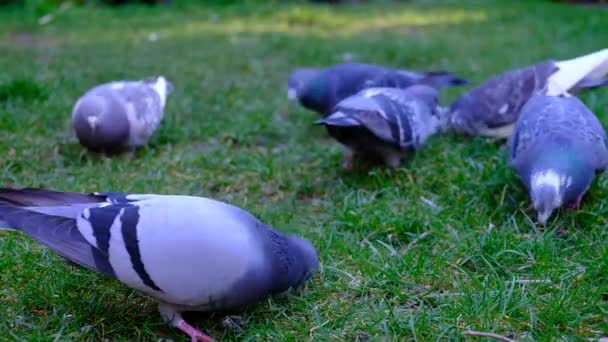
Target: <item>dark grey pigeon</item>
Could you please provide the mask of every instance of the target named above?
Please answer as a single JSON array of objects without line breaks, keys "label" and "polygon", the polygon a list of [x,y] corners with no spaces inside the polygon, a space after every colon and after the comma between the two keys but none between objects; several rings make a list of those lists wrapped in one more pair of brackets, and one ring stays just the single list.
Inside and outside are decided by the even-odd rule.
[{"label": "dark grey pigeon", "polygon": [[212,341],[209,337],[186,322],[181,313],[185,311],[205,311],[230,309],[253,303],[271,294],[301,287],[318,269],[318,257],[315,249],[309,241],[274,230],[246,211],[225,203],[203,197],[116,193],[102,193],[84,194],[35,189],[0,189],[0,226],[21,231],[39,243],[49,248],[71,262],[114,278],[130,287],[155,298],[162,318],[188,335],[192,341]]},{"label": "dark grey pigeon", "polygon": [[146,144],[159,126],[162,120],[167,97],[173,90],[172,84],[163,77],[163,76],[136,81],[116,81],[96,86],[88,91],[75,103],[72,113],[72,122],[73,128],[80,143],[87,148],[94,151],[111,151],[120,150],[125,148],[131,150]]},{"label": "dark grey pigeon", "polygon": [[330,115],[315,122],[326,126],[329,134],[345,146],[342,168],[352,169],[355,154],[361,154],[379,157],[388,165],[392,167],[399,167],[403,155],[421,148],[429,137],[439,131],[445,124],[441,108],[438,107],[438,93],[436,89],[422,85],[416,85],[405,89],[393,88],[368,88],[339,102]]},{"label": "dark grey pigeon", "polygon": [[320,71],[315,77],[311,78],[297,94],[300,104],[306,108],[316,112],[322,116],[327,116],[337,103],[349,96],[354,95],[363,89],[376,87],[406,88],[412,85],[426,85],[436,88],[466,84],[466,80],[459,78],[450,72],[442,71],[417,72],[385,67],[371,64],[353,63],[344,63],[331,66]]},{"label": "dark grey pigeon", "polygon": [[523,107],[510,141],[510,163],[528,189],[533,206],[538,214],[538,221],[543,225],[554,210],[564,205],[578,207],[584,195],[590,186],[596,174],[602,172],[608,164],[608,148],[605,130],[597,118],[578,98],[571,96],[561,97],[541,95],[534,95]]},{"label": "dark grey pigeon", "polygon": [[508,138],[523,106],[533,95],[544,95],[555,96],[603,86],[608,84],[608,80],[604,78],[608,70],[608,48],[600,51],[569,60],[561,61],[546,60],[533,65],[508,71],[490,79],[470,91],[455,101],[450,108],[450,127],[455,131],[464,134],[488,136],[500,138]]}]

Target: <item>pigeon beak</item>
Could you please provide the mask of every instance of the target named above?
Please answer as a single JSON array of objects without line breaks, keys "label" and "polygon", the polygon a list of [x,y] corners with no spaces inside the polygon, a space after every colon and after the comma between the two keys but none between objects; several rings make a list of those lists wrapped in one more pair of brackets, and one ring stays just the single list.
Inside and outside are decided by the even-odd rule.
[{"label": "pigeon beak", "polygon": [[97,123],[99,119],[97,116],[89,116],[88,118],[87,116],[87,121],[93,133],[94,131],[95,133]]},{"label": "pigeon beak", "polygon": [[546,211],[539,211],[537,215],[537,220],[540,224],[545,225],[551,215],[552,211],[553,210],[548,210]]},{"label": "pigeon beak", "polygon": [[295,88],[289,88],[287,94],[287,114],[291,114],[296,110],[297,106],[297,100],[298,102],[297,96],[297,92]]},{"label": "pigeon beak", "polygon": [[297,90],[294,88],[290,88],[289,87],[287,96],[289,101],[290,102],[295,102],[297,99]]}]

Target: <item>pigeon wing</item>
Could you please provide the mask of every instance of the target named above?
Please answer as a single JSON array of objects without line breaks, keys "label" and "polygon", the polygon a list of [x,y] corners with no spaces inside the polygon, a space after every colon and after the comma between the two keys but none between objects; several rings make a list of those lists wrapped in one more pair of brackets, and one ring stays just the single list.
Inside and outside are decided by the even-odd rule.
[{"label": "pigeon wing", "polygon": [[81,266],[101,273],[111,277],[116,277],[113,269],[109,262],[108,255],[88,242],[79,231],[76,220],[72,218],[68,218],[40,213],[5,204],[0,204],[0,210],[1,222],[5,223],[14,228],[22,231],[39,243],[49,248],[64,258]]},{"label": "pigeon wing", "polygon": [[474,133],[486,128],[492,129],[515,123],[519,115],[521,109],[531,96],[542,91],[546,85],[548,77],[558,69],[553,62],[549,60],[530,66],[508,71],[489,79],[478,87],[473,89],[455,101],[450,108],[451,115],[450,122],[458,130]]}]

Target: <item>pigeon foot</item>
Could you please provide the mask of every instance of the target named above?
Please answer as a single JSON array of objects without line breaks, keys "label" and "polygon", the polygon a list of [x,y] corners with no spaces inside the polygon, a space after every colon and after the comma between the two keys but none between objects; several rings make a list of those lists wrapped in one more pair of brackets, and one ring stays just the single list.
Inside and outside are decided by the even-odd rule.
[{"label": "pigeon foot", "polygon": [[401,162],[401,158],[399,155],[395,154],[390,154],[386,156],[385,157],[385,164],[392,168],[397,168],[400,166]]},{"label": "pigeon foot", "polygon": [[186,322],[183,318],[181,314],[176,307],[169,304],[159,303],[159,312],[161,316],[165,321],[170,323],[173,327],[177,328],[186,334],[191,338],[191,342],[216,342],[208,336],[203,333],[198,329],[192,326]]},{"label": "pigeon foot", "polygon": [[181,321],[177,323],[176,327],[186,334],[191,338],[191,342],[214,342],[214,340],[200,331],[200,330],[192,326],[182,319]]}]

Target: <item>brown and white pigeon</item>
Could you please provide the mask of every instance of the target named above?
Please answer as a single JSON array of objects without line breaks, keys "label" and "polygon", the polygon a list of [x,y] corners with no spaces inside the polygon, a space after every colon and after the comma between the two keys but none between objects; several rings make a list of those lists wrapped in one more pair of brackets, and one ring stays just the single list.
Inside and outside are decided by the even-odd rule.
[{"label": "brown and white pigeon", "polygon": [[210,338],[184,320],[181,313],[185,311],[202,311],[230,309],[253,303],[273,293],[282,292],[292,287],[299,287],[318,270],[318,255],[312,244],[307,240],[276,231],[244,210],[228,204],[204,197],[116,193],[99,193],[85,194],[37,189],[12,189],[0,188],[0,227],[19,230],[73,263],[116,279],[128,286],[152,297],[159,303],[159,310],[162,318],[188,335],[192,341],[210,341]]},{"label": "brown and white pigeon", "polygon": [[604,170],[608,164],[608,143],[605,130],[595,115],[576,97],[567,95],[559,96],[534,95],[523,107],[510,141],[510,164],[528,189],[533,206],[538,214],[538,223],[545,224],[553,211],[565,205],[578,207],[583,196],[590,186],[595,176]]},{"label": "brown and white pigeon", "polygon": [[304,85],[295,93],[300,104],[306,108],[316,112],[323,117],[327,116],[337,103],[348,97],[356,94],[363,89],[384,87],[391,88],[406,88],[413,85],[425,85],[437,88],[466,84],[467,81],[449,72],[441,71],[418,72],[392,68],[372,64],[354,63],[341,63],[316,71],[316,75],[311,72],[306,74]]},{"label": "brown and white pigeon", "polygon": [[416,85],[405,89],[393,88],[368,88],[339,102],[334,108],[331,114],[315,123],[326,126],[329,134],[345,146],[343,168],[350,170],[353,166],[353,160],[356,154],[372,155],[380,158],[388,165],[392,167],[399,167],[403,156],[409,152],[415,151],[421,148],[428,138],[444,127],[445,121],[442,108],[438,107],[438,94],[437,90],[428,86]]},{"label": "brown and white pigeon", "polygon": [[462,96],[451,105],[449,119],[451,129],[459,133],[494,137],[499,138],[508,138],[523,106],[534,95],[557,96],[568,93],[575,93],[582,90],[608,85],[608,81],[605,77],[608,72],[608,48],[599,51],[573,59],[561,61],[548,60],[529,66],[507,71],[491,78]]},{"label": "brown and white pigeon", "polygon": [[172,84],[163,77],[159,76],[138,81],[117,81],[99,85],[89,90],[77,100],[73,108],[72,115],[72,125],[80,144],[93,151],[114,151],[124,149],[133,150],[148,143],[150,138],[160,125],[163,118],[167,97],[173,90]]}]

